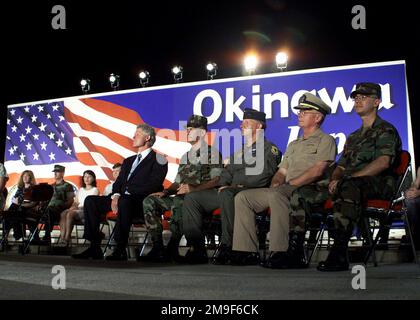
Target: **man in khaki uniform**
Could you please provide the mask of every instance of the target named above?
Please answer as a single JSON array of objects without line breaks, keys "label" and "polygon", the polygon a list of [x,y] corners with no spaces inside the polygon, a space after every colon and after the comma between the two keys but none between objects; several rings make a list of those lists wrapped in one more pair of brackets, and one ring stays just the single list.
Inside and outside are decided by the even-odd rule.
[{"label": "man in khaki uniform", "polygon": [[[295,262],[293,258],[297,255],[290,250],[298,248],[294,246],[289,249],[289,220],[291,211],[290,204],[290,199],[293,193],[298,187],[316,182],[324,178],[326,170],[336,157],[336,147],[335,140],[320,129],[322,123],[326,115],[331,113],[331,108],[319,98],[308,92],[299,99],[299,105],[294,109],[300,109],[298,116],[298,123],[303,132],[303,136],[290,143],[269,188],[255,189],[240,192],[235,198],[235,218],[233,240],[233,250],[237,252],[232,256],[232,264],[241,265],[257,264],[259,260],[258,247],[258,240],[255,223],[255,214],[271,208],[270,241],[269,247],[271,254],[264,266],[272,268],[283,268],[294,267]],[[302,232],[297,240],[299,247],[304,245],[304,232]]]}]

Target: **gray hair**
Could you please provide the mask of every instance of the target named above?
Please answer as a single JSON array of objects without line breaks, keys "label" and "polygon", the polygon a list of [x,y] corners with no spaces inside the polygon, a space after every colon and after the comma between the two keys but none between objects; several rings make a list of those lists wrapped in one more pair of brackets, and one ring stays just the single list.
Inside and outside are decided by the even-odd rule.
[{"label": "gray hair", "polygon": [[156,134],[154,129],[152,126],[145,124],[139,124],[137,127],[137,129],[141,129],[143,132],[145,134],[149,136],[150,136],[150,140],[148,141],[149,145],[149,147],[152,147],[154,144],[156,140]]}]

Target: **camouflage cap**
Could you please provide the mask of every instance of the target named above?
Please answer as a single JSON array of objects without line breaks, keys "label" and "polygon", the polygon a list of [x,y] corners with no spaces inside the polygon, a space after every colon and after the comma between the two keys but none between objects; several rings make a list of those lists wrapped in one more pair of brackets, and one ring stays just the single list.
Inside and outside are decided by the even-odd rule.
[{"label": "camouflage cap", "polygon": [[309,92],[306,92],[300,97],[298,106],[295,106],[294,109],[301,109],[308,110],[310,109],[315,110],[325,115],[330,114],[331,112],[331,108],[322,100],[318,97]]},{"label": "camouflage cap", "polygon": [[192,115],[189,119],[186,127],[196,128],[200,128],[206,130],[207,130],[207,118],[203,116],[197,115]]},{"label": "camouflage cap", "polygon": [[252,119],[257,120],[265,124],[266,122],[266,114],[263,112],[258,111],[253,109],[247,108],[244,109],[244,114],[243,119]]},{"label": "camouflage cap", "polygon": [[360,94],[370,96],[377,96],[380,100],[381,98],[381,88],[379,84],[368,82],[361,82],[363,83],[358,83],[357,82],[355,91],[352,92],[350,96],[353,98],[358,94]]},{"label": "camouflage cap", "polygon": [[52,172],[63,172],[65,171],[65,167],[60,165],[54,165],[54,168]]}]

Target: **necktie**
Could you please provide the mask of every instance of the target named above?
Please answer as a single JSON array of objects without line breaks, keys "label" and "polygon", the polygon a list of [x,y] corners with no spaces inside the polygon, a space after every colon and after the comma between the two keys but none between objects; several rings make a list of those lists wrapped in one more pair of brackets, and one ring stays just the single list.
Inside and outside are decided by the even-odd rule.
[{"label": "necktie", "polygon": [[133,163],[129,174],[127,180],[129,180],[132,174],[139,164],[141,160],[142,157],[141,154],[138,154],[138,155]]}]

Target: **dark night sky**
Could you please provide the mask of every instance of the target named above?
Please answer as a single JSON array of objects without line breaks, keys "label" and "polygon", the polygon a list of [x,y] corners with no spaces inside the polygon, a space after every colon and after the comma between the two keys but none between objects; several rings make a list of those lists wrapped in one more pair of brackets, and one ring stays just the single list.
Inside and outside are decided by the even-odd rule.
[{"label": "dark night sky", "polygon": [[[173,83],[169,70],[173,64],[178,63],[184,67],[184,82],[206,80],[204,65],[209,60],[217,61],[219,68],[218,78],[241,76],[243,53],[250,48],[255,48],[263,57],[264,61],[258,73],[273,72],[272,60],[278,49],[287,48],[291,57],[288,70],[293,70],[396,60],[406,60],[415,147],[420,139],[420,132],[415,123],[420,114],[415,107],[420,104],[419,83],[419,68],[420,50],[415,43],[419,37],[418,15],[412,2],[402,1],[390,3],[379,1],[291,1],[271,0],[249,1],[131,1],[123,0],[106,2],[88,1],[20,1],[0,7],[1,60],[2,82],[0,99],[1,121],[1,136],[4,137],[6,108],[8,104],[77,95],[81,94],[78,82],[83,76],[92,80],[92,93],[109,91],[107,76],[112,72],[121,74],[121,89],[138,88],[137,72],[142,68],[149,69],[153,86]],[[51,25],[51,8],[57,4],[65,5],[67,13],[67,30],[52,30]],[[351,8],[358,4],[364,5],[367,12],[367,30],[354,30],[351,26]],[[420,148],[417,148],[416,162],[420,164]],[[0,151],[3,156],[4,141],[0,140]]]}]

